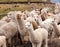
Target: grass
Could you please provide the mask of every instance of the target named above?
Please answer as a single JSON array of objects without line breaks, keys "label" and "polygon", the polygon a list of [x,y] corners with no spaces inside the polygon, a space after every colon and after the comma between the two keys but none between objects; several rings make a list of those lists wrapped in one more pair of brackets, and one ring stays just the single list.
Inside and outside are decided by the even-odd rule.
[{"label": "grass", "polygon": [[[10,11],[18,11],[29,10],[30,11],[32,9],[33,5],[23,4],[0,4],[0,14],[4,13],[8,13]],[[34,4],[35,6],[33,7],[38,8],[39,8],[39,9],[46,6],[51,7],[53,9],[54,9],[54,5],[50,5],[46,4],[48,5],[40,4]],[[0,15],[0,18],[4,16]]]}]

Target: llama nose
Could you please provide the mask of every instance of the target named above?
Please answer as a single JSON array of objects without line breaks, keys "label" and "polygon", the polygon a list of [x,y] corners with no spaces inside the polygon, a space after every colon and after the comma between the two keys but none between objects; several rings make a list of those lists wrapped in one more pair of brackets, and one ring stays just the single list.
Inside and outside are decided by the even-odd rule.
[{"label": "llama nose", "polygon": [[36,19],[35,20],[36,22]]}]

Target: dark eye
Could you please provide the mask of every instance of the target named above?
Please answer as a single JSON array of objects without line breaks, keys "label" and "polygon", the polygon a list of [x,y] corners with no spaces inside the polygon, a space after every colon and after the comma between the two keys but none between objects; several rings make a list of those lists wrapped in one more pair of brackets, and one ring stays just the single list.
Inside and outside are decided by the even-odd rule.
[{"label": "dark eye", "polygon": [[11,15],[10,13],[9,15]]},{"label": "dark eye", "polygon": [[37,17],[38,19],[38,16]]},{"label": "dark eye", "polygon": [[36,19],[35,20],[36,22]]}]

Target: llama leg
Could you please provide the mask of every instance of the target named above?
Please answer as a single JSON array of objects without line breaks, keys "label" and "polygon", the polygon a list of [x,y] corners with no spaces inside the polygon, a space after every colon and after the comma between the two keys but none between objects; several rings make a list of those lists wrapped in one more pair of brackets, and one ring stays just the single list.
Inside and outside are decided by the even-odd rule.
[{"label": "llama leg", "polygon": [[[15,35],[13,40],[15,44],[15,46],[18,45],[17,43],[18,42],[18,33],[16,33],[16,35]],[[15,40],[15,41],[14,40]]]},{"label": "llama leg", "polygon": [[45,47],[48,47],[48,39],[45,39]]},{"label": "llama leg", "polygon": [[11,40],[10,47],[13,47],[13,38],[11,38]]},{"label": "llama leg", "polygon": [[41,47],[42,43],[43,42],[41,42],[37,44],[37,47]]},{"label": "llama leg", "polygon": [[3,47],[7,47],[6,44],[6,38],[3,45]]},{"label": "llama leg", "polygon": [[11,47],[11,38],[9,38],[8,41],[9,47]]},{"label": "llama leg", "polygon": [[37,45],[34,43],[32,43],[32,47],[36,47]]}]

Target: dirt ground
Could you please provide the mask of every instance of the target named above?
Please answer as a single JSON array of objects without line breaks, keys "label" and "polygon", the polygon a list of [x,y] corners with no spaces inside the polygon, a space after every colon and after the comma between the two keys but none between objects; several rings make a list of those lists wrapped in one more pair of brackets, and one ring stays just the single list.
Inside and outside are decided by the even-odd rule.
[{"label": "dirt ground", "polygon": [[[60,38],[54,38],[56,39],[52,39],[51,41],[48,41],[48,47],[60,47]],[[17,47],[32,47],[31,43],[29,41],[27,44],[21,45],[17,45]],[[42,44],[42,47],[44,47],[44,44]]]}]

